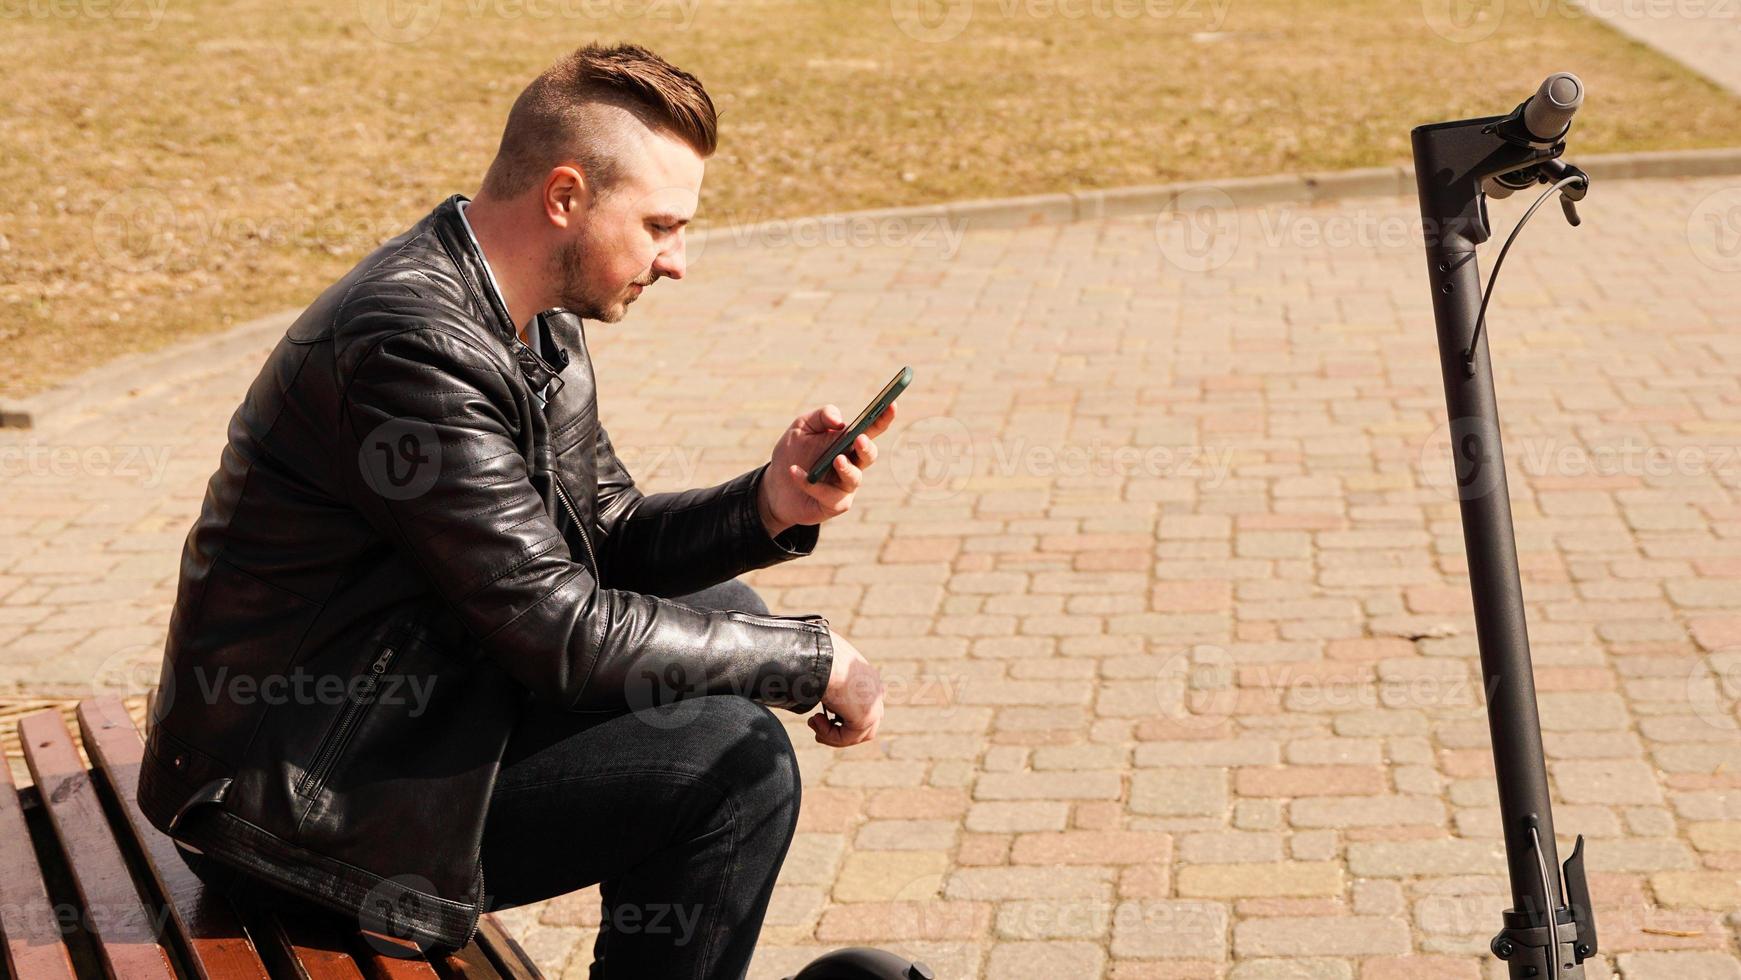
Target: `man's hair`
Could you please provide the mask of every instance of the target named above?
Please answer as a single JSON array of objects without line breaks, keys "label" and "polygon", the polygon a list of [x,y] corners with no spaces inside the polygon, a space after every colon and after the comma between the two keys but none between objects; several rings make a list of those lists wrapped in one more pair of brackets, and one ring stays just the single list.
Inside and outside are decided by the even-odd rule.
[{"label": "man's hair", "polygon": [[638,45],[622,44],[610,48],[591,43],[567,55],[532,81],[516,100],[508,116],[498,152],[483,181],[483,192],[498,198],[513,197],[536,186],[552,168],[568,160],[576,160],[596,193],[605,194],[621,178],[629,116],[652,130],[676,137],[705,159],[716,149],[717,117],[713,103],[698,79]]}]

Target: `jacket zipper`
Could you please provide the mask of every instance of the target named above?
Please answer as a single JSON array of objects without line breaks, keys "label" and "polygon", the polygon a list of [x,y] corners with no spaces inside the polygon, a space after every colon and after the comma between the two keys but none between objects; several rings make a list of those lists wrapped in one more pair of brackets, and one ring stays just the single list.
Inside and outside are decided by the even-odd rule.
[{"label": "jacket zipper", "polygon": [[311,765],[297,785],[296,795],[304,795],[321,785],[363,712],[374,700],[380,686],[381,679],[397,652],[393,645],[383,647],[363,676],[364,688],[347,704],[332,730],[326,738]]},{"label": "jacket zipper", "polygon": [[580,519],[568,495],[559,475],[552,471],[553,484],[558,497],[570,519],[581,533],[583,543],[591,563],[594,578],[599,587],[603,588],[602,573],[585,524]]}]

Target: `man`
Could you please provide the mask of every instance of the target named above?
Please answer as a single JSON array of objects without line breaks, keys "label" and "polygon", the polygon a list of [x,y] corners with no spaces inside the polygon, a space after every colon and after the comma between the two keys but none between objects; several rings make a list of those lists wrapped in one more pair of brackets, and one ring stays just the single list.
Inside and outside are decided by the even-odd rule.
[{"label": "man", "polygon": [[594,977],[738,977],[745,971],[798,816],[799,782],[792,746],[769,706],[807,713],[817,742],[838,748],[874,738],[884,709],[878,672],[819,615],[772,616],[736,575],[813,553],[820,523],[847,511],[893,415],[892,405],[822,484],[808,484],[804,471],[845,424],[832,404],[798,418],[776,443],[767,464],[713,488],[643,496],[619,461],[598,417],[581,319],[615,323],[648,285],[684,276],[684,235],[717,134],[714,107],[698,80],[639,47],[587,47],[561,60],[521,93],[476,200],[455,195],[331,286],[285,333],[231,421],[229,440],[187,544],[137,796],[144,811],[202,876],[352,913],[366,926],[446,949],[469,940],[482,910],[534,902],[601,881],[603,923],[595,952]]}]

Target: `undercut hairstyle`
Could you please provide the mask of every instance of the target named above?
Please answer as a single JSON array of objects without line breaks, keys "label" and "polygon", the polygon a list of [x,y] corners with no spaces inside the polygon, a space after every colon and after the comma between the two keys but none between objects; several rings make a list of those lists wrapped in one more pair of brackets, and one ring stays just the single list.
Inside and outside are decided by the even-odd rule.
[{"label": "undercut hairstyle", "polygon": [[717,110],[698,79],[638,45],[624,44],[611,47],[590,44],[567,55],[532,81],[516,99],[507,119],[498,151],[483,180],[483,192],[498,199],[516,196],[538,185],[552,168],[571,160],[578,163],[597,196],[605,196],[621,179],[634,119],[651,130],[677,138],[705,159],[715,152],[717,137]]}]

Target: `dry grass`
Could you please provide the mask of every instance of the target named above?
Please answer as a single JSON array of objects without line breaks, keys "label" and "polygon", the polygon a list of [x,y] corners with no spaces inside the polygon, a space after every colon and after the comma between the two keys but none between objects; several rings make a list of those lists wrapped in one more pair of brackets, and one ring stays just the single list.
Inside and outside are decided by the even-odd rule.
[{"label": "dry grass", "polygon": [[[1741,104],[1683,69],[1575,14],[1516,12],[1491,41],[1457,45],[1430,31],[1417,3],[1392,0],[980,0],[966,29],[947,43],[920,43],[901,31],[893,12],[926,0],[420,0],[393,0],[401,14],[439,13],[427,35],[407,44],[383,39],[389,0],[333,0],[290,5],[252,0],[23,0],[8,7],[0,40],[10,93],[0,132],[0,393],[24,394],[111,357],[306,302],[363,254],[455,191],[473,194],[518,87],[562,51],[590,39],[640,41],[700,75],[722,109],[722,150],[709,167],[701,218],[745,220],[887,205],[1406,161],[1412,124],[1507,109],[1551,69],[1582,73],[1592,93],[1578,132],[1579,152],[1719,145],[1741,129]],[[1458,58],[1468,68],[1448,82],[1424,66]]]}]

